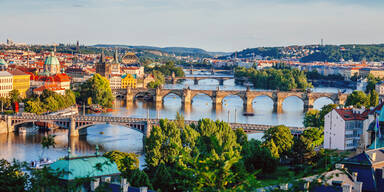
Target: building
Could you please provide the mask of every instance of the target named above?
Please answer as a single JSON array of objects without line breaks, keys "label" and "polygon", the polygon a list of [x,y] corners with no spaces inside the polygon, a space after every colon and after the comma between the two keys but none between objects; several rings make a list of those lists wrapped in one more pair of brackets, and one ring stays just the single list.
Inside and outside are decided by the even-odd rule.
[{"label": "building", "polygon": [[150,74],[146,76],[145,77],[141,83],[140,82],[140,85],[138,81],[137,87],[141,87],[146,88],[148,83],[153,82],[155,81],[155,77],[152,75],[154,74]]},{"label": "building", "polygon": [[24,98],[27,96],[27,93],[30,87],[30,75],[21,71],[22,70],[16,69],[12,69],[14,70],[9,70],[7,71],[13,75],[13,89],[19,91],[21,97]]},{"label": "building", "polygon": [[110,87],[112,90],[121,89],[122,85],[122,79],[121,75],[117,74],[113,74],[111,75],[110,75],[108,79],[110,84]]},{"label": "building", "polygon": [[0,59],[0,71],[4,71],[8,68],[8,64],[4,59]]},{"label": "building", "polygon": [[45,60],[44,65],[44,72],[41,74],[47,76],[54,75],[58,73],[60,73],[60,63],[57,57],[56,57],[54,52],[51,52],[51,56],[50,54]]},{"label": "building", "polygon": [[130,66],[132,67],[122,67],[122,73],[125,74],[130,74],[134,76],[135,78],[140,79],[138,78],[143,78],[144,76],[144,67],[140,66],[141,67],[134,67]]},{"label": "building", "polygon": [[[109,159],[99,154],[98,150],[98,146],[96,146],[96,151],[94,155],[82,156],[75,156],[71,155],[71,151],[68,149],[68,154],[64,158],[60,159],[49,165],[49,170],[53,173],[58,174],[58,178],[65,191],[70,189],[66,189],[70,184],[74,184],[75,181],[77,184],[81,184],[79,191],[82,192],[95,191],[100,185],[105,184],[106,190],[113,192],[155,192],[147,189],[149,187],[142,187],[138,188],[130,186],[126,179],[121,177],[121,173],[118,169],[117,164]],[[86,182],[78,183],[83,180]],[[88,179],[92,179],[92,180],[87,182]]]},{"label": "building", "polygon": [[128,65],[137,64],[139,59],[138,58],[135,54],[136,53],[131,52],[127,52],[122,58],[122,62],[123,64]]},{"label": "building", "polygon": [[9,92],[13,90],[13,78],[12,74],[6,71],[0,71],[0,97],[7,97],[9,96]]},{"label": "building", "polygon": [[384,82],[380,82],[376,84],[375,87],[376,92],[381,96],[383,96],[384,94]]},{"label": "building", "polygon": [[[370,144],[370,139],[367,131],[370,125],[374,122],[375,118],[375,112],[377,108],[369,110],[364,108],[360,109],[350,108],[337,108],[332,110],[332,111],[325,115],[324,130],[324,149],[350,150],[356,149],[361,146],[365,147]],[[381,103],[380,107],[383,105]]]},{"label": "building", "polygon": [[105,58],[104,52],[101,53],[100,59],[99,63],[96,64],[96,72],[105,77],[109,80],[111,89],[120,89],[121,87],[121,72],[119,60],[117,50],[115,52],[114,58],[112,62],[107,62]]},{"label": "building", "polygon": [[351,173],[353,173],[355,180],[362,183],[362,191],[367,192],[378,192],[384,191],[384,148],[378,148],[376,149],[363,151],[363,152],[350,158],[343,161],[343,166]]},{"label": "building", "polygon": [[36,95],[40,95],[42,94],[45,89],[46,91],[46,89],[54,92],[61,95],[65,95],[65,89],[60,87],[56,84],[46,84],[37,88],[33,89],[33,93]]},{"label": "building", "polygon": [[136,88],[137,86],[137,80],[130,74],[125,74],[127,75],[123,75],[121,79],[121,87],[122,89],[126,89],[127,87],[132,88]]}]

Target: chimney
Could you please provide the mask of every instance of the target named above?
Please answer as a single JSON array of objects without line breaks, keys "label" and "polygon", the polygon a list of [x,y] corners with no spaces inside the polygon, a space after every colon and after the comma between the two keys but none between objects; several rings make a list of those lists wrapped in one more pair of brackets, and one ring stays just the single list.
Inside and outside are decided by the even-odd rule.
[{"label": "chimney", "polygon": [[288,184],[287,183],[285,184],[280,184],[280,189],[284,191],[287,191],[288,189]]},{"label": "chimney", "polygon": [[147,192],[148,188],[149,187],[140,187],[139,190],[140,188],[140,192]]},{"label": "chimney", "polygon": [[363,183],[361,182],[354,182],[354,192],[362,192],[362,187]]},{"label": "chimney", "polygon": [[122,190],[122,192],[128,192],[129,182],[128,184],[127,179],[123,178],[122,177],[120,187]]},{"label": "chimney", "polygon": [[347,184],[345,185],[343,185],[342,188],[342,192],[352,192],[351,186]]},{"label": "chimney", "polygon": [[354,182],[357,182],[357,177],[358,173],[357,172],[353,172],[352,174],[352,178]]},{"label": "chimney", "polygon": [[371,156],[371,160],[374,161],[376,161],[376,152],[373,152]]},{"label": "chimney", "polygon": [[100,182],[100,178],[98,178],[94,179],[93,181],[91,181],[90,185],[91,191],[95,191],[97,187],[98,189]]},{"label": "chimney", "polygon": [[337,169],[344,169],[344,164],[336,164],[335,167]]}]

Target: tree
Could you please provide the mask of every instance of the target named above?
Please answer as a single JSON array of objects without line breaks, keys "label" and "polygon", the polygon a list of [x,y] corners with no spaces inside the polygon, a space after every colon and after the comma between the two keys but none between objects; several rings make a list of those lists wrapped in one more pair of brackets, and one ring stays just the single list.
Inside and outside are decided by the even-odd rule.
[{"label": "tree", "polygon": [[[276,146],[272,146],[274,145],[273,141],[271,141],[270,145],[262,145],[262,142],[257,140],[251,139],[253,140],[249,141],[248,145],[244,146],[242,152],[245,166],[249,172],[254,172],[257,170],[261,169],[264,174],[273,172],[275,169],[278,163],[277,159],[278,159],[278,153]],[[275,154],[272,154],[272,153],[269,148],[273,149]]]},{"label": "tree", "polygon": [[11,163],[4,159],[0,159],[0,191],[5,192],[23,192],[27,186],[28,181],[29,177],[28,174],[26,174],[22,172],[20,163],[16,162]]},{"label": "tree", "polygon": [[378,105],[379,101],[379,97],[378,93],[374,90],[371,90],[368,97],[369,99],[369,106],[370,106],[374,107]]},{"label": "tree", "polygon": [[360,108],[363,106],[369,106],[369,99],[364,92],[355,90],[349,95],[348,96],[345,105],[348,106],[352,106]]},{"label": "tree", "polygon": [[94,104],[98,104],[104,107],[112,107],[113,101],[114,100],[111,89],[109,83],[109,81],[104,77],[98,74],[95,74],[94,76],[81,85],[80,92],[80,97],[79,99],[83,102],[81,103],[86,103],[89,97],[91,97]]},{"label": "tree", "polygon": [[[283,125],[279,125],[271,128],[266,131],[265,132],[263,137],[264,141],[264,142],[267,146],[269,144],[271,147],[273,143],[277,147],[279,156],[283,155],[287,155],[290,151],[293,144],[293,136],[289,128]],[[272,153],[273,152],[273,148],[268,148],[270,149]]]},{"label": "tree", "polygon": [[42,158],[45,151],[45,149],[49,149],[51,147],[55,148],[55,146],[56,144],[54,139],[56,135],[50,135],[46,136],[43,136],[41,143],[42,147],[42,153],[40,158]]},{"label": "tree", "polygon": [[127,169],[131,170],[138,169],[139,167],[139,162],[138,155],[131,153],[122,152],[115,150],[111,151],[110,151],[103,154],[103,156],[108,158],[112,160],[116,163],[118,167],[121,172],[125,171]]},{"label": "tree", "polygon": [[369,93],[374,90],[375,90],[376,83],[377,84],[380,80],[380,79],[375,77],[371,74],[369,74],[367,78],[368,80],[365,92],[368,93]]},{"label": "tree", "polygon": [[323,106],[320,111],[320,127],[324,127],[324,119],[326,114],[327,114],[337,107],[337,104],[330,104]]},{"label": "tree", "polygon": [[305,127],[317,127],[324,126],[321,123],[320,115],[320,111],[315,109],[311,109],[305,113],[305,115],[303,123]]},{"label": "tree", "polygon": [[19,91],[15,89],[13,89],[9,94],[9,98],[12,105],[17,102],[20,102],[21,101],[21,97]]}]

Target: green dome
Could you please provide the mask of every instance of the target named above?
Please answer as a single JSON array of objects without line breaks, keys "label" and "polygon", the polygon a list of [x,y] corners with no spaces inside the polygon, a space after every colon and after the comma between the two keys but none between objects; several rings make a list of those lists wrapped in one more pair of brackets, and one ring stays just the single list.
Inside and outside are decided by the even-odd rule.
[{"label": "green dome", "polygon": [[60,63],[56,56],[54,56],[53,52],[51,55],[46,58],[44,66],[45,65],[60,65]]},{"label": "green dome", "polygon": [[0,65],[8,65],[4,59],[0,59]]},{"label": "green dome", "polygon": [[[68,180],[72,180],[77,178],[98,177],[104,176],[119,175],[120,173],[115,162],[112,162],[108,159],[104,157],[98,156],[100,157],[84,157],[65,159],[59,160],[53,163],[49,166],[52,170],[56,172],[64,171],[64,174],[60,175],[59,179]],[[100,166],[100,169],[97,169],[97,166]]]}]

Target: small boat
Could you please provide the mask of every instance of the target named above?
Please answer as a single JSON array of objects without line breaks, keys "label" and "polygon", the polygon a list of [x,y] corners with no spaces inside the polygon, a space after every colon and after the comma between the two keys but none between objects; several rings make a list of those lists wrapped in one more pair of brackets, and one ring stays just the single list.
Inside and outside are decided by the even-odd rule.
[{"label": "small boat", "polygon": [[34,125],[32,126],[34,127],[20,127],[18,130],[19,134],[32,134],[38,132],[39,128],[38,126]]},{"label": "small boat", "polygon": [[254,116],[254,113],[250,112],[244,112],[243,115],[246,116]]},{"label": "small boat", "polygon": [[55,161],[50,160],[46,158],[43,159],[39,160],[41,161],[31,161],[30,166],[31,168],[36,169],[40,169],[53,163]]}]

